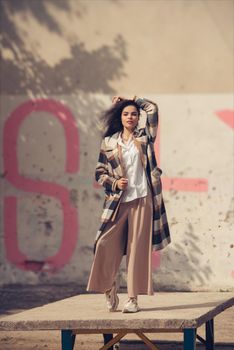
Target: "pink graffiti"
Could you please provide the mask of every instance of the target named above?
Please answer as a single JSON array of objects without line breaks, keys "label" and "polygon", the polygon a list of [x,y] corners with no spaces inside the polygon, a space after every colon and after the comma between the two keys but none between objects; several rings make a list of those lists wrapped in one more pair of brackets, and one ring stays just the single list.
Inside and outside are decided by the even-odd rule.
[{"label": "pink graffiti", "polygon": [[[191,178],[169,177],[164,177],[162,173],[162,182],[163,190],[168,191],[172,190],[179,191],[200,192],[204,192],[208,191],[208,183],[207,179],[201,178]],[[160,124],[159,122],[158,133],[155,144],[155,152],[157,161],[160,167],[160,150],[161,146],[160,139]]]},{"label": "pink graffiti", "polygon": [[206,179],[200,178],[179,178],[173,177],[175,178],[162,177],[162,181],[163,189],[166,190],[186,191],[193,192],[207,192],[208,190],[208,182]]},{"label": "pink graffiti", "polygon": [[59,120],[63,127],[66,144],[66,160],[65,171],[68,173],[74,173],[78,171],[79,165],[78,147],[79,141],[77,130],[74,118],[72,114],[68,108],[59,102],[51,99],[35,99],[37,100],[28,101],[22,104],[13,111],[7,119],[4,126],[3,143],[3,156],[5,177],[12,185],[21,190],[32,193],[43,194],[54,198],[60,202],[62,207],[63,217],[62,238],[60,247],[57,253],[53,256],[48,257],[45,261],[37,261],[31,260],[24,254],[20,251],[17,238],[17,206],[19,199],[14,196],[9,196],[4,199],[4,236],[6,251],[6,256],[8,260],[19,268],[25,270],[37,271],[42,269],[53,272],[63,267],[70,259],[74,251],[77,240],[78,230],[78,222],[77,213],[75,208],[70,201],[68,189],[61,185],[55,184],[50,182],[30,179],[24,176],[19,173],[17,154],[17,140],[21,124],[26,118],[30,117],[30,114],[37,111],[45,111],[50,113]]},{"label": "pink graffiti", "polygon": [[153,270],[157,270],[160,266],[160,257],[161,259],[160,252],[158,251],[153,251],[152,254],[152,266]]},{"label": "pink graffiti", "polygon": [[226,124],[233,129],[234,129],[234,111],[232,110],[228,110],[229,109],[225,110],[220,110],[215,112],[218,117]]}]

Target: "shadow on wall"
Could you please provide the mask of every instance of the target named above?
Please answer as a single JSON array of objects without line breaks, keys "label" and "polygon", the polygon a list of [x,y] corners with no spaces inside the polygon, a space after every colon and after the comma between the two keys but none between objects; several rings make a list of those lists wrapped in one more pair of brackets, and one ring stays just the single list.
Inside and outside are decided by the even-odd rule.
[{"label": "shadow on wall", "polygon": [[[90,52],[86,50],[85,44],[76,39],[77,43],[72,43],[70,39],[64,38],[70,45],[71,58],[67,58],[63,59],[52,68],[42,59],[37,55],[27,49],[14,20],[13,14],[22,14],[27,13],[31,16],[48,30],[48,34],[52,33],[56,33],[63,37],[63,32],[56,10],[63,11],[68,15],[70,11],[74,16],[74,9],[71,8],[71,2],[58,0],[54,1],[49,0],[33,1],[23,0],[19,1],[9,0],[0,2],[1,20],[1,33],[2,31],[1,43],[3,50],[3,55],[1,65],[2,81],[3,81],[1,94],[18,94],[22,95],[27,94],[70,94],[78,91],[89,92],[97,92],[111,94],[115,92],[111,85],[111,81],[127,75],[123,69],[124,63],[127,59],[126,48],[126,44],[122,36],[118,35],[114,41],[113,46],[104,45],[97,49]],[[80,4],[77,0],[76,16],[80,18],[85,16],[85,3]],[[47,9],[48,2],[55,8],[53,17]],[[4,50],[7,51],[8,55],[4,55]],[[8,56],[12,57],[10,60]]]},{"label": "shadow on wall", "polygon": [[[193,224],[189,223],[184,226],[185,230],[183,236],[184,236],[183,240],[178,243],[176,241],[176,237],[174,237],[173,242],[163,257],[163,274],[167,275],[172,284],[163,285],[159,284],[159,289],[168,290],[190,291],[193,290],[195,285],[199,288],[208,288],[208,282],[213,274],[209,260],[203,258],[204,252],[200,248],[198,235],[194,233],[194,229]],[[156,283],[157,281],[157,271],[156,273]],[[163,284],[164,284],[165,279],[164,277]]]},{"label": "shadow on wall", "polygon": [[[198,236],[194,234],[194,229],[191,223],[188,223],[187,227],[183,234],[184,238],[180,243],[176,243],[176,235],[172,236],[173,242],[163,252],[160,265],[154,272],[154,292],[169,291],[191,291],[195,289],[194,286],[195,286],[201,289],[208,289],[208,282],[213,274],[209,260],[204,261],[203,256],[204,254],[199,246],[199,240]],[[125,259],[124,259],[119,272],[120,282],[121,287],[126,291],[127,281],[127,276],[125,267],[126,263]],[[160,250],[158,254],[162,254]],[[173,226],[172,222],[171,226]]]}]

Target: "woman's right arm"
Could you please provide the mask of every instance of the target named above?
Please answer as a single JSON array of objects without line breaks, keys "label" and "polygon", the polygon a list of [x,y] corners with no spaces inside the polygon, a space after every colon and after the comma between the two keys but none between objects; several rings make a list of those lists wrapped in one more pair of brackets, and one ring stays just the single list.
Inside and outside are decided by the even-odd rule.
[{"label": "woman's right arm", "polygon": [[118,192],[121,190],[117,187],[117,183],[118,179],[114,178],[115,177],[109,175],[108,166],[108,162],[105,151],[105,140],[103,139],[101,143],[100,151],[95,171],[95,178],[97,182],[101,185],[108,191],[114,192]]}]

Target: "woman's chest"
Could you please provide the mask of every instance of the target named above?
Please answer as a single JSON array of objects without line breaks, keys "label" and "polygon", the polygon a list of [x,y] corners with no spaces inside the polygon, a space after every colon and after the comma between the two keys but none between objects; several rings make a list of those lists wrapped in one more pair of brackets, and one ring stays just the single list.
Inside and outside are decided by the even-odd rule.
[{"label": "woman's chest", "polygon": [[139,150],[133,142],[127,147],[123,146],[122,147],[122,159],[125,166],[130,167],[128,166],[136,167],[139,163],[140,158],[140,154]]}]

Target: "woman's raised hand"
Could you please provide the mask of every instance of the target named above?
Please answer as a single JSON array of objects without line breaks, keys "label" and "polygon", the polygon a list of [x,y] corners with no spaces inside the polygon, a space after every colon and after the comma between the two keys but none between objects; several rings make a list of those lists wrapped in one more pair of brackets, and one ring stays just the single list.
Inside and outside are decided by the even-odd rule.
[{"label": "woman's raised hand", "polygon": [[112,99],[112,103],[114,104],[124,99],[124,97],[118,96],[113,96]]},{"label": "woman's raised hand", "polygon": [[126,97],[121,96],[117,95],[119,96],[113,96],[112,99],[112,103],[114,104],[122,100],[127,100],[125,99],[129,100],[133,100],[134,98],[134,96]]},{"label": "woman's raised hand", "polygon": [[121,178],[117,181],[117,187],[122,190],[125,190],[127,187],[128,183],[128,179],[123,177]]}]

